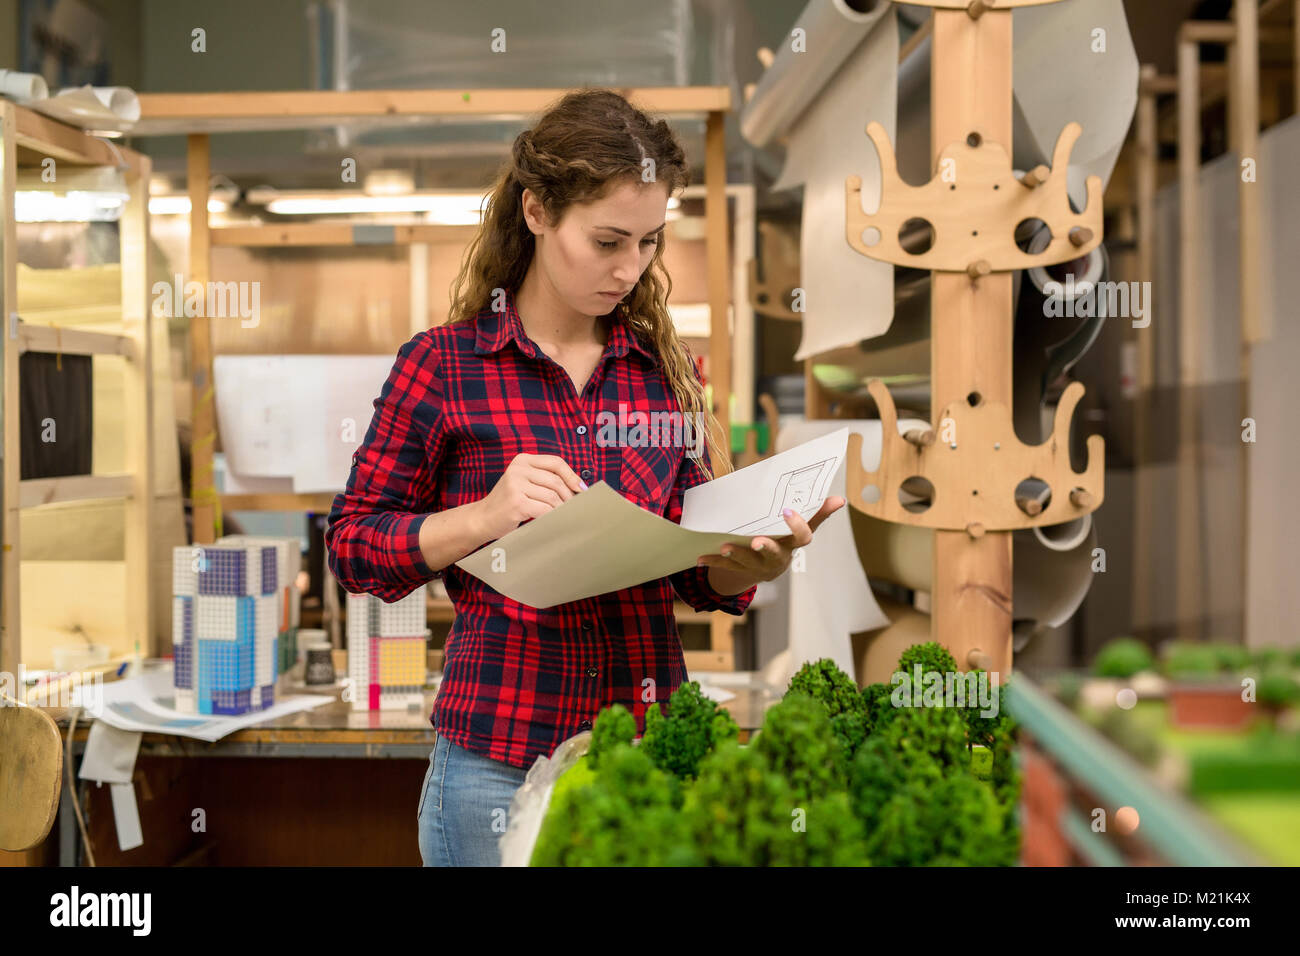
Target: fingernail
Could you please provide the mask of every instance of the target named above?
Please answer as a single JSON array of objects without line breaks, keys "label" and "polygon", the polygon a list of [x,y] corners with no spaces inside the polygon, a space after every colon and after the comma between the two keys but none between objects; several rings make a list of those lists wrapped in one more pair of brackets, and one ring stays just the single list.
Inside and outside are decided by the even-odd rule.
[{"label": "fingernail", "polygon": [[588,486],[585,482],[585,481],[580,480],[579,484],[582,490],[587,490]]},{"label": "fingernail", "polygon": [[752,548],[757,551],[761,551],[764,547],[761,542],[756,541],[752,544]]},{"label": "fingernail", "polygon": [[731,556],[732,551],[728,549],[729,550],[722,550],[721,552],[722,556],[727,557]]},{"label": "fingernail", "polygon": [[782,512],[783,516],[788,517],[792,515],[793,511],[788,508],[784,508]]}]

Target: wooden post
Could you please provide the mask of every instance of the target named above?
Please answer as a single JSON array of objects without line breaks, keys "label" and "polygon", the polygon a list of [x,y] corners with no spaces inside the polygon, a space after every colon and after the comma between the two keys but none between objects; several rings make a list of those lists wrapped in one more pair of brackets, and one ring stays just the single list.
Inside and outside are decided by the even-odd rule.
[{"label": "wooden post", "polygon": [[[709,377],[712,388],[714,411],[720,426],[721,454],[710,455],[715,475],[725,474],[730,457],[731,334],[728,321],[728,307],[730,294],[728,218],[726,188],[725,112],[709,111],[706,131],[705,182],[706,204],[707,259],[710,315]],[[734,668],[731,615],[718,611],[711,616],[711,650],[727,655]]]},{"label": "wooden post", "polygon": [[[931,66],[931,148],[935,168],[942,149],[973,134],[1011,150],[1012,137],[1012,15],[1010,10],[988,10],[975,20],[964,10],[934,9]],[[942,409],[976,391],[987,401],[1012,405],[1012,275],[1003,271],[973,279],[964,274],[935,272],[932,279],[931,381],[934,428]],[[991,669],[1006,677],[1011,671],[1012,533],[997,530],[974,537],[964,531],[935,530],[932,604],[932,638],[948,647],[961,669],[967,669],[970,652],[978,649],[988,656]]]},{"label": "wooden post", "polygon": [[127,571],[125,608],[127,635],[138,641],[141,653],[150,656],[163,656],[163,637],[156,629],[150,590],[153,577],[153,542],[157,537],[161,513],[155,506],[154,457],[153,319],[149,303],[149,184],[152,162],[145,158],[139,171],[126,171],[128,197],[119,221],[122,331],[134,341],[135,356],[125,363],[123,404],[126,471],[131,472],[131,495],[124,503],[124,555]]},{"label": "wooden post", "polygon": [[[192,391],[191,484],[190,492],[193,520],[193,544],[210,544],[216,540],[219,517],[219,500],[215,491],[213,455],[216,429],[209,317],[204,309],[190,320],[191,386]],[[187,137],[187,165],[188,191],[191,204],[190,221],[189,280],[201,283],[205,289],[210,277],[210,239],[207,204],[210,173],[210,140],[206,134],[192,134]]]},{"label": "wooden post", "polygon": [[[1147,469],[1146,454],[1150,439],[1150,407],[1154,385],[1154,336],[1157,323],[1144,328],[1130,330],[1136,341],[1138,362],[1135,410],[1135,460],[1134,555],[1133,619],[1149,624],[1153,617],[1151,594],[1152,495],[1151,484],[1154,477]],[[1158,69],[1153,63],[1141,66],[1137,123],[1136,180],[1137,230],[1137,281],[1152,281],[1154,272],[1155,220],[1155,195],[1157,186],[1158,158],[1156,91],[1153,87]]]},{"label": "wooden post", "polygon": [[[0,539],[3,543],[0,606],[3,628],[0,632],[0,671],[17,676],[21,659],[20,566],[20,510],[21,500],[19,342],[16,336],[17,308],[17,249],[16,226],[10,211],[15,209],[16,167],[16,125],[14,107],[6,101],[0,101],[0,203],[6,212],[0,218],[0,249],[3,253],[3,272],[0,276],[0,293],[3,309],[0,319],[3,331],[3,437],[6,452],[3,461],[3,532]],[[18,687],[15,691],[20,698],[24,688]]]},{"label": "wooden post", "polygon": [[[1234,0],[1233,13],[1237,33],[1234,54],[1235,81],[1229,88],[1238,98],[1229,104],[1229,122],[1235,131],[1239,204],[1239,298],[1240,320],[1239,368],[1241,420],[1251,416],[1250,399],[1252,346],[1269,336],[1263,327],[1260,305],[1261,210],[1258,181],[1259,137],[1259,41],[1258,0]],[[1240,526],[1241,532],[1239,592],[1241,599],[1240,632],[1245,643],[1249,624],[1248,601],[1250,574],[1249,558],[1250,500],[1250,445],[1243,442],[1238,447],[1241,488],[1240,495]],[[1246,163],[1253,168],[1248,176]]]},{"label": "wooden post", "polygon": [[1179,353],[1179,433],[1177,478],[1176,599],[1178,635],[1186,640],[1203,638],[1202,543],[1200,532],[1200,418],[1197,407],[1201,387],[1199,283],[1200,193],[1200,111],[1199,44],[1182,31],[1178,48],[1178,92],[1180,238]]},{"label": "wooden post", "polygon": [[414,242],[409,245],[408,258],[410,276],[409,309],[410,307],[409,330],[412,337],[429,328],[429,266],[430,244],[423,242]]}]

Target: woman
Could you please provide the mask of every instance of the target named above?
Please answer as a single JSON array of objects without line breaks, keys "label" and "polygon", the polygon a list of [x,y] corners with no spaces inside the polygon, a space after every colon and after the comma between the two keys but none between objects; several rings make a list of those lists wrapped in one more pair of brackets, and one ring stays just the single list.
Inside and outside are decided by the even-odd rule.
[{"label": "woman", "polygon": [[[483,222],[454,283],[449,323],[418,334],[400,349],[343,494],[336,496],[325,535],[331,569],[344,588],[394,601],[440,576],[457,611],[446,647],[443,677],[431,719],[438,732],[417,810],[424,865],[496,865],[512,796],[538,756],[549,756],[561,741],[590,728],[599,710],[618,702],[634,713],[641,733],[648,704],[667,700],[687,676],[673,613],[674,592],[695,609],[743,613],[759,582],[779,576],[819,523],[845,502],[830,498],[810,523],[791,512],[789,536],[753,538],[752,549],[725,546],[690,569],[637,586],[542,610],[507,599],[454,562],[602,480],[639,506],[679,523],[685,490],[711,478],[709,449],[730,468],[691,355],[677,337],[665,305],[671,283],[661,263],[668,196],[688,183],[684,153],[665,122],[653,122],[612,91],[585,90],[566,95],[533,129],[520,134],[487,202]],[[699,455],[686,442],[612,445],[598,439],[596,422],[621,413],[669,413],[707,424],[712,436]]]}]

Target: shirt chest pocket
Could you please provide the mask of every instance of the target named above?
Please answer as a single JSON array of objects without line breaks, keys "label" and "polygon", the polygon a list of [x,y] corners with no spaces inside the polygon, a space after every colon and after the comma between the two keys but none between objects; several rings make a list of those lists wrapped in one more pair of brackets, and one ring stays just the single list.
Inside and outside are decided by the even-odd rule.
[{"label": "shirt chest pocket", "polygon": [[623,496],[631,500],[639,506],[660,515],[664,513],[675,482],[681,455],[679,450],[671,447],[629,447],[622,449],[619,470],[620,489]]}]

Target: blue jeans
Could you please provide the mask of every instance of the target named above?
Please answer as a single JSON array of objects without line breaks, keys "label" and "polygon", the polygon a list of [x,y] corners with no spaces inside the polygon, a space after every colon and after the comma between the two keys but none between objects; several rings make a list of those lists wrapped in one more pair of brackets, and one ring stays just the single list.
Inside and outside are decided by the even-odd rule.
[{"label": "blue jeans", "polygon": [[511,800],[525,779],[527,771],[465,749],[438,735],[430,759],[417,809],[419,848],[425,866],[500,866],[498,843],[506,828]]}]

